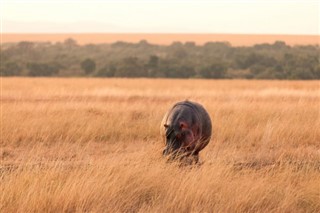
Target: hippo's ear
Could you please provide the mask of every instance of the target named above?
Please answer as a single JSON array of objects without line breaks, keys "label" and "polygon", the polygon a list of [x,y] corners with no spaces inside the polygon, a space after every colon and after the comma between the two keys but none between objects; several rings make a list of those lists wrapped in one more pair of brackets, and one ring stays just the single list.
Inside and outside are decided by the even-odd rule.
[{"label": "hippo's ear", "polygon": [[166,124],[165,125],[164,123],[164,127],[167,128],[170,126]]},{"label": "hippo's ear", "polygon": [[184,122],[180,122],[179,127],[181,128],[179,129],[188,128],[188,125]]}]

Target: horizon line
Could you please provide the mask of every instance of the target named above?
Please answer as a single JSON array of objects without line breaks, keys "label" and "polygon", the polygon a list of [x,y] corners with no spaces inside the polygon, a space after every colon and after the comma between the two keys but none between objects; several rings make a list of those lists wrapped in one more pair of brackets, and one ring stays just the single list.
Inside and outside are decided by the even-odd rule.
[{"label": "horizon line", "polygon": [[227,42],[234,46],[250,46],[256,44],[269,43],[273,43],[277,41],[282,41],[291,46],[298,45],[320,45],[320,35],[309,35],[277,34],[258,34],[212,33],[105,33],[101,32],[99,33],[1,33],[1,43],[12,43],[24,41],[41,42],[62,42],[70,38],[76,40],[78,44],[93,44],[112,43],[120,41],[132,43],[136,43],[144,40],[151,44],[168,45],[174,42],[193,42],[200,45],[209,42]]},{"label": "horizon line", "polygon": [[289,36],[316,36],[320,37],[320,34],[295,34],[275,33],[228,33],[218,32],[220,33],[210,32],[1,32],[0,34],[149,34],[163,34],[174,35],[179,34],[198,35],[270,35]]}]

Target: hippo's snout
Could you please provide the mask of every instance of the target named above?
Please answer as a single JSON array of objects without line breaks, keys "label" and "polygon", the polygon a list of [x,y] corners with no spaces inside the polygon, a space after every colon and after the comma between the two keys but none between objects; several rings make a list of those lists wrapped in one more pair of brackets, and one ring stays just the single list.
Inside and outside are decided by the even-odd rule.
[{"label": "hippo's snout", "polygon": [[168,141],[168,142],[163,152],[163,155],[167,156],[168,155],[173,155],[177,153],[181,147],[182,144],[181,143],[179,140],[175,140],[173,141]]}]

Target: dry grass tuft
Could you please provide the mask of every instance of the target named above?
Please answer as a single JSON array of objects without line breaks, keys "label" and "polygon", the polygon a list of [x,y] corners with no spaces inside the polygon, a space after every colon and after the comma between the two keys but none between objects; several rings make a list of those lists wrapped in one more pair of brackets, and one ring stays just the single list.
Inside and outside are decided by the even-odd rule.
[{"label": "dry grass tuft", "polygon": [[[0,172],[1,200],[0,212],[6,212],[320,212],[320,98],[319,81],[298,81],[184,80],[109,79],[3,78],[1,94],[1,163]],[[159,124],[164,113],[174,102],[189,99],[202,103],[206,107],[212,118],[214,135],[210,145],[200,153],[203,164],[199,166],[180,167],[173,163],[166,163],[160,154],[163,146],[159,136]]]}]

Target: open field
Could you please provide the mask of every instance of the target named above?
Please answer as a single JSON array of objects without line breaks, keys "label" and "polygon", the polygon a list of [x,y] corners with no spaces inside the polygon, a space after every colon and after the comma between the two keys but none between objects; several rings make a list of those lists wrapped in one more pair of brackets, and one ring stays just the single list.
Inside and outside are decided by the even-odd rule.
[{"label": "open field", "polygon": [[[320,81],[270,81],[214,80],[114,79],[56,78],[1,78],[1,154],[0,183],[1,191],[0,212],[320,212]],[[193,100],[203,104],[210,114],[213,122],[213,137],[210,143],[200,154],[202,166],[182,167],[165,162],[161,155],[163,145],[159,135],[159,125],[164,113],[173,103],[185,99]]]}]

